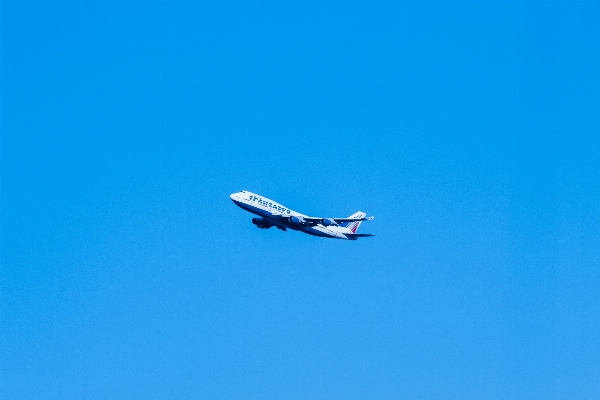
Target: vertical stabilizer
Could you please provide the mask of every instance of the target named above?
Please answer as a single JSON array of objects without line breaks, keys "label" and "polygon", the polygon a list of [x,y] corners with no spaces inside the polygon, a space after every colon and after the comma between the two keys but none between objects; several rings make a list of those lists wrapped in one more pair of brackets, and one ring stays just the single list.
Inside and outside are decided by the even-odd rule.
[{"label": "vertical stabilizer", "polygon": [[[356,232],[362,221],[351,221],[349,222],[345,222],[341,224],[340,225],[340,226],[348,228],[353,232],[351,233],[356,233]],[[352,215],[347,218],[364,218],[367,214],[359,211]]]}]

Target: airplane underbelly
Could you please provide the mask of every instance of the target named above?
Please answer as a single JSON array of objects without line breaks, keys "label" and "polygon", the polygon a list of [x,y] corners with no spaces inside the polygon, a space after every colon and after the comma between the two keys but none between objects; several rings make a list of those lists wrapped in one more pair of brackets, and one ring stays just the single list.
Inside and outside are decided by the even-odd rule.
[{"label": "airplane underbelly", "polygon": [[334,234],[327,231],[320,230],[313,227],[304,227],[303,232],[315,236],[330,238],[336,238],[338,237]]}]

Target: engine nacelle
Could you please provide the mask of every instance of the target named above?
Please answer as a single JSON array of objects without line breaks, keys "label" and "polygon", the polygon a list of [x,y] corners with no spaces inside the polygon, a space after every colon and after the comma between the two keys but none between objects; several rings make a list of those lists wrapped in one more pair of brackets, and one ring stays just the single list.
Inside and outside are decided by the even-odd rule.
[{"label": "engine nacelle", "polygon": [[323,220],[323,225],[328,226],[335,226],[339,225],[332,219],[326,218],[324,219]]},{"label": "engine nacelle", "polygon": [[262,218],[253,218],[252,221],[252,223],[261,229],[268,229],[272,226],[270,224],[266,223],[266,221]]},{"label": "engine nacelle", "polygon": [[299,224],[303,224],[304,221],[298,218],[299,217],[291,216],[290,218],[290,222],[292,223]]}]

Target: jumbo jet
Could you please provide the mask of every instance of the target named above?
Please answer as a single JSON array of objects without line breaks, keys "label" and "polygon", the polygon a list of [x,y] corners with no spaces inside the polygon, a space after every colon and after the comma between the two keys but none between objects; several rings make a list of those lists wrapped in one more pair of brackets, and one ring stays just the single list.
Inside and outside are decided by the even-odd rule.
[{"label": "jumbo jet", "polygon": [[253,218],[252,223],[262,229],[268,229],[274,226],[279,229],[284,231],[290,229],[321,237],[354,240],[360,237],[364,237],[375,236],[371,234],[358,234],[356,232],[362,221],[371,220],[375,217],[366,217],[366,214],[360,211],[347,218],[332,218],[312,217],[296,212],[262,196],[246,191],[242,191],[229,195],[234,203],[243,209],[259,216],[259,218]]}]

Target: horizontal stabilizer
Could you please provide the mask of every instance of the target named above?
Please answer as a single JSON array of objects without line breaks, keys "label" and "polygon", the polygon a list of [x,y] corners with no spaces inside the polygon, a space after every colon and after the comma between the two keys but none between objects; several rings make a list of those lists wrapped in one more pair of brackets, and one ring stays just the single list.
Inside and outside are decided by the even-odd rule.
[{"label": "horizontal stabilizer", "polygon": [[369,237],[376,236],[373,234],[364,234],[348,233],[343,234],[349,239],[353,239],[354,240],[361,237]]}]

